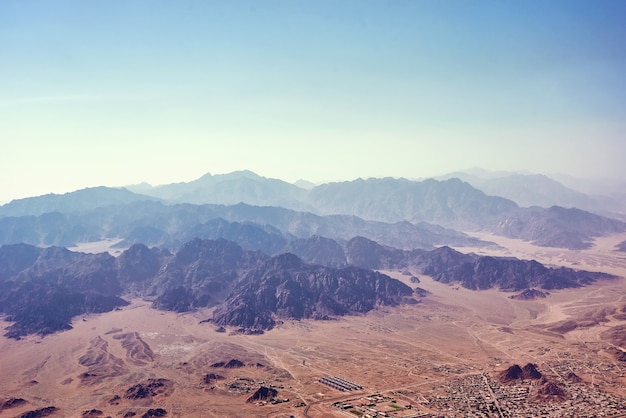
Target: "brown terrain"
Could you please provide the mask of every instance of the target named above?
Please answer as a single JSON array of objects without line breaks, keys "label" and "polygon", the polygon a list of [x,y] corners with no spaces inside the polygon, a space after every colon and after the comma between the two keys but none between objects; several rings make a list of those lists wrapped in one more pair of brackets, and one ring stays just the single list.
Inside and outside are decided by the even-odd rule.
[{"label": "brown terrain", "polygon": [[[591,249],[578,251],[538,247],[524,242],[483,234],[477,237],[497,242],[499,249],[456,248],[465,252],[535,259],[545,264],[607,272],[621,277],[576,289],[552,290],[545,297],[528,300],[510,299],[511,294],[495,290],[473,291],[440,283],[411,271],[429,293],[418,304],[378,309],[362,316],[349,316],[327,321],[288,321],[262,335],[243,335],[230,328],[218,333],[216,325],[202,320],[210,317],[210,309],[183,315],[151,309],[149,301],[133,300],[131,305],[109,313],[82,317],[73,322],[73,329],[42,338],[31,336],[17,340],[0,337],[0,416],[118,417],[143,416],[190,417],[428,417],[492,416],[496,417],[559,416],[626,416],[626,255],[613,250],[616,244],[626,240],[626,234],[599,239]],[[340,382],[347,381],[353,390],[344,392],[319,381],[325,377],[338,377]],[[414,288],[410,274],[384,272]]]}]

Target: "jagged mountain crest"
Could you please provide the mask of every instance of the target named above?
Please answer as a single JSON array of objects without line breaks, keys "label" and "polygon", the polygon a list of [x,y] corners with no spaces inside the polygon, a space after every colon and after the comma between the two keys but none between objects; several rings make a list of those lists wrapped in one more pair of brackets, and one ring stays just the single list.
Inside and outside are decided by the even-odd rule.
[{"label": "jagged mountain crest", "polygon": [[[72,317],[83,313],[107,311],[127,303],[119,297],[124,294],[152,298],[156,308],[183,312],[202,307],[216,306],[213,319],[217,324],[267,329],[272,328],[280,319],[325,318],[340,315],[366,312],[380,305],[391,306],[410,301],[415,293],[402,283],[370,269],[391,268],[411,268],[444,283],[458,283],[470,289],[484,289],[492,287],[508,290],[519,290],[532,287],[551,289],[581,286],[608,275],[561,268],[551,269],[533,261],[462,254],[445,246],[432,251],[416,250],[409,251],[386,247],[361,237],[357,237],[345,244],[344,251],[347,260],[363,266],[334,267],[331,253],[329,266],[308,264],[294,254],[286,253],[271,257],[257,251],[248,251],[227,240],[191,240],[174,253],[136,244],[116,258],[106,253],[92,254],[73,252],[61,247],[38,248],[21,244],[0,246],[0,309],[14,324],[10,326],[8,335],[15,337],[32,333],[48,333],[68,328]],[[328,247],[327,238],[312,241]]]}]

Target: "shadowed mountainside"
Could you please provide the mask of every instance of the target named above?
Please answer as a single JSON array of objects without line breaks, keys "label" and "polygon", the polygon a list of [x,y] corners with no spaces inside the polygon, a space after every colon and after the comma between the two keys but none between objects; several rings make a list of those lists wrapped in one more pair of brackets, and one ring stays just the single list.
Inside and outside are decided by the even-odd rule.
[{"label": "shadowed mountainside", "polygon": [[275,324],[273,317],[301,319],[306,318],[322,318],[367,312],[379,305],[393,306],[409,300],[413,292],[409,287],[398,281],[380,273],[353,267],[338,269],[306,264],[295,255],[286,253],[268,260],[248,273],[242,280],[238,282],[225,302],[215,311],[213,319],[217,324],[239,326],[250,328],[271,329]]},{"label": "shadowed mountainside", "polygon": [[[213,317],[217,324],[265,329],[272,328],[280,318],[327,318],[332,316],[366,312],[380,305],[391,306],[410,301],[413,291],[398,281],[369,269],[412,269],[444,283],[458,283],[470,289],[485,289],[494,287],[504,290],[520,290],[530,288],[555,289],[581,286],[609,275],[562,268],[552,269],[533,261],[462,254],[447,247],[431,250],[401,250],[384,246],[362,237],[353,238],[343,246],[326,238],[317,237],[302,246],[303,252],[320,264],[308,264],[293,254],[288,253],[272,257],[258,251],[249,251],[230,241],[195,239],[185,244],[175,253],[136,244],[116,258],[106,253],[96,254],[76,253],[60,247],[39,248],[23,244],[0,246],[0,310],[12,324],[7,329],[7,335],[14,338],[34,333],[43,335],[70,328],[72,318],[81,314],[105,312],[128,303],[119,296],[130,295],[148,298],[154,301],[154,308],[183,312],[202,307],[217,306]],[[343,256],[350,266],[337,267]]]}]

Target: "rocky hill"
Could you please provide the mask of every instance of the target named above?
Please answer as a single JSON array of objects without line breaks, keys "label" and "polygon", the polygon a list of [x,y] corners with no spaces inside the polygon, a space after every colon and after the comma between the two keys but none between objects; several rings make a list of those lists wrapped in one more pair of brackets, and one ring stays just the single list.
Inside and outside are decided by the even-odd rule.
[{"label": "rocky hill", "polygon": [[398,281],[380,273],[353,267],[338,269],[306,264],[295,255],[287,253],[272,258],[250,271],[234,288],[225,302],[216,309],[213,318],[214,322],[220,325],[242,326],[248,328],[271,329],[275,324],[274,317],[299,319],[308,318],[322,318],[367,312],[380,305],[394,306],[400,303],[408,301],[413,293],[412,289]]},{"label": "rocky hill", "polygon": [[15,338],[33,333],[44,335],[60,330],[69,329],[72,318],[80,314],[105,312],[128,303],[118,296],[123,292],[117,277],[115,259],[107,254],[88,254],[76,253],[57,247],[42,249],[19,244],[15,246],[0,246],[0,260],[6,260],[17,254],[12,266],[2,266],[3,275],[0,279],[0,312],[6,314],[6,320],[14,323],[7,328],[7,336]]},{"label": "rocky hill", "polygon": [[579,249],[590,248],[593,237],[626,231],[626,224],[620,221],[607,218],[574,208],[568,209],[558,206],[554,206],[547,209],[534,208],[518,212],[503,219],[493,231],[497,234],[512,238],[519,238],[533,243],[540,246]]},{"label": "rocky hill", "polygon": [[533,300],[539,298],[546,298],[548,293],[540,291],[536,289],[524,289],[522,292],[516,295],[513,295],[509,297],[510,299],[519,300]]}]

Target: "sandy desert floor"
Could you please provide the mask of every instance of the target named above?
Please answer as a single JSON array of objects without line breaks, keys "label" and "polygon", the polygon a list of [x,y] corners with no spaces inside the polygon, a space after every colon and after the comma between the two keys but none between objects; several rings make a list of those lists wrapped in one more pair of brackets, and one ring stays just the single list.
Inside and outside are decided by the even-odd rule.
[{"label": "sandy desert floor", "polygon": [[[486,416],[532,416],[540,410],[551,416],[626,416],[626,362],[618,360],[619,353],[626,348],[626,279],[600,281],[584,288],[553,291],[544,299],[526,301],[509,299],[510,294],[495,290],[477,291],[445,285],[419,274],[420,284],[410,283],[409,276],[393,271],[386,273],[414,287],[418,286],[430,292],[420,303],[392,308],[382,307],[366,315],[345,317],[330,321],[288,321],[261,336],[239,335],[230,330],[221,333],[209,322],[201,322],[212,314],[209,310],[185,314],[153,310],[148,302],[136,299],[126,308],[105,314],[76,318],[72,330],[41,338],[33,336],[17,341],[0,337],[0,405],[8,399],[22,398],[27,402],[0,410],[0,416],[11,417],[51,405],[59,409],[50,416],[142,416],[150,409],[163,408],[169,417],[211,417]],[[458,250],[535,259],[543,263],[606,272],[626,277],[626,254],[613,251],[615,244],[626,239],[626,235],[603,238],[591,250],[573,251],[535,247],[528,243],[482,234],[478,237],[498,243],[501,249],[462,248]],[[514,364],[533,363],[546,376],[568,388],[567,400],[536,401],[522,394],[533,394],[538,383],[526,381],[511,387],[493,383],[501,371]],[[318,382],[324,376],[338,376],[362,386],[362,390],[344,393]],[[261,386],[276,389],[280,403],[245,402]],[[240,367],[226,368],[223,364],[235,359]],[[493,405],[491,412],[479,412],[480,405]],[[582,382],[568,381],[570,372],[581,378]],[[506,398],[513,389],[516,397]]]}]

